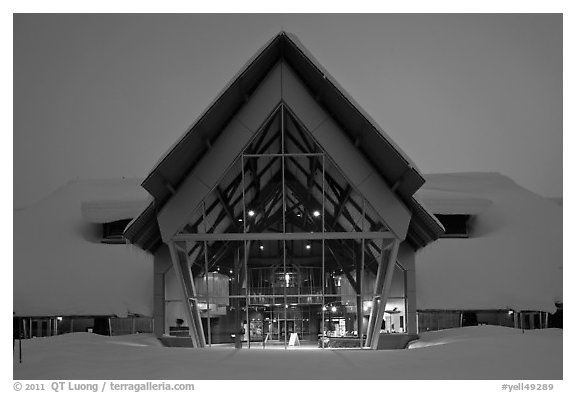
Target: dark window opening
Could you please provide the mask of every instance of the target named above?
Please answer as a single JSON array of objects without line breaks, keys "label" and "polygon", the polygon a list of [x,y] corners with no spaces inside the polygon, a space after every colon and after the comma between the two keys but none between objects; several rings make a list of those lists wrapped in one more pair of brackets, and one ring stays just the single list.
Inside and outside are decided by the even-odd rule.
[{"label": "dark window opening", "polygon": [[468,226],[468,221],[471,215],[457,214],[435,214],[436,218],[441,222],[445,229],[445,233],[440,237],[447,238],[465,238],[469,237]]},{"label": "dark window opening", "polygon": [[131,220],[129,219],[123,219],[125,220],[120,220],[103,224],[103,234],[101,242],[109,244],[125,244],[126,242],[123,233],[126,227]]},{"label": "dark window opening", "polygon": [[478,326],[477,312],[463,312],[462,317],[462,326]]}]

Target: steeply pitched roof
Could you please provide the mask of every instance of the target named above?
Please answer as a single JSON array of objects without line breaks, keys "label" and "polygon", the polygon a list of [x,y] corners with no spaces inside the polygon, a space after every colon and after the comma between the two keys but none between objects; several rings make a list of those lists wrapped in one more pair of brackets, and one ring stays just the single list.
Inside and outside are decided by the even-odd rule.
[{"label": "steeply pitched roof", "polygon": [[128,239],[142,248],[153,249],[160,244],[156,213],[162,208],[190,171],[203,157],[231,119],[248,100],[273,67],[280,61],[286,62],[315,99],[345,133],[351,144],[355,145],[376,170],[380,176],[413,214],[407,238],[414,247],[421,247],[436,239],[442,231],[441,227],[412,196],[424,183],[424,179],[413,163],[335,81],[292,34],[281,32],[265,45],[245,66],[216,99],[164,156],[141,184],[155,199],[128,227],[125,234]]}]

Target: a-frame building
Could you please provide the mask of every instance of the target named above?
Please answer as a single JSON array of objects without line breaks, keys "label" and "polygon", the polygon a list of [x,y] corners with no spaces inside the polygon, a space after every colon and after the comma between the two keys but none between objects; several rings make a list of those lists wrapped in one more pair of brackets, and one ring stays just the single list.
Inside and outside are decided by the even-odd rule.
[{"label": "a-frame building", "polygon": [[257,53],[175,145],[163,157],[142,184],[154,200],[127,228],[124,235],[134,244],[154,254],[154,313],[156,334],[189,334],[195,348],[217,343],[245,341],[248,346],[278,343],[286,345],[295,332],[302,341],[327,343],[340,338],[377,349],[381,328],[389,332],[416,333],[414,252],[440,236],[443,227],[412,197],[425,181],[412,162],[320,66],[294,36],[282,31]]}]

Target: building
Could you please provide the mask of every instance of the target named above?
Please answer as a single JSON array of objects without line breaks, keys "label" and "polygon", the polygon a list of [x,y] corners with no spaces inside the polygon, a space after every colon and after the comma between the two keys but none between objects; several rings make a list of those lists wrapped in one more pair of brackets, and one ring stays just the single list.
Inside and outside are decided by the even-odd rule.
[{"label": "building", "polygon": [[496,173],[428,174],[426,184],[418,193],[418,198],[445,224],[446,232],[439,240],[422,250],[416,258],[419,320],[419,331],[481,323],[528,328],[551,326],[562,327],[561,322],[548,323],[549,314],[555,314],[562,301],[562,207],[555,202],[535,194],[519,186],[510,179]]},{"label": "building", "polygon": [[[152,257],[127,244],[111,244],[117,241],[113,231],[113,223],[132,218],[145,205],[146,197],[137,179],[118,179],[114,180],[95,180],[71,181],[34,205],[14,210],[14,223],[13,304],[15,337],[49,336],[62,333],[91,331],[104,334],[118,334],[152,330],[152,303],[146,300],[152,290]],[[122,225],[115,235],[122,234]]]},{"label": "building", "polygon": [[[155,278],[154,314],[157,334],[165,334],[179,326],[164,326],[163,321],[185,324],[195,346],[204,347],[206,343],[247,340],[248,345],[276,339],[287,343],[292,333],[313,342],[330,332],[361,338],[364,331],[367,346],[377,348],[381,326],[386,323],[384,304],[390,299],[402,310],[393,328],[416,333],[414,251],[436,239],[443,231],[441,225],[412,197],[425,180],[412,162],[326,73],[295,38],[282,31],[256,55],[149,174],[142,184],[154,200],[127,228],[124,235],[137,246],[154,254]],[[223,271],[231,283],[228,289],[220,283]],[[171,290],[180,283],[178,295]]]},{"label": "building", "polygon": [[[526,328],[546,326],[548,316],[562,300],[562,207],[523,189],[501,174],[446,174],[423,176],[414,164],[320,66],[294,36],[281,32],[256,54],[174,146],[163,157],[138,188],[138,180],[102,181],[90,189],[90,182],[69,183],[73,199],[65,190],[34,207],[15,214],[15,315],[22,318],[84,315],[105,317],[152,316],[154,332],[160,337],[185,337],[195,347],[227,343],[239,346],[288,345],[294,340],[327,346],[393,347],[419,331],[482,323],[499,324]],[[29,227],[38,227],[35,238],[42,238],[46,245],[28,250]],[[42,258],[62,262],[64,272],[41,265]],[[62,296],[49,295],[56,284]],[[72,216],[49,216],[63,210]],[[89,227],[99,235],[87,236]],[[59,221],[66,229],[55,227]]]}]

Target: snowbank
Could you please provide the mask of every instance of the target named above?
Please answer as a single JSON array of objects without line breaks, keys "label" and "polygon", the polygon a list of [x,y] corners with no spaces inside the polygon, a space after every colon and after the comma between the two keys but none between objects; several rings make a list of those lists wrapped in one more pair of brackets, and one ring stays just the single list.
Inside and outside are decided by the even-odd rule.
[{"label": "snowbank", "polygon": [[70,182],[36,204],[27,208],[14,211],[14,253],[13,272],[14,294],[14,311],[16,315],[27,316],[92,315],[112,315],[125,316],[130,313],[152,316],[152,257],[135,247],[128,245],[111,245],[98,243],[101,237],[101,225],[87,223],[81,216],[81,203],[87,201],[123,200],[139,204],[146,200],[147,194],[140,186],[140,179],[120,179],[116,180],[95,180]]},{"label": "snowbank", "polygon": [[114,379],[145,380],[160,379],[199,380],[270,379],[394,379],[405,380],[428,379],[485,379],[530,380],[562,379],[562,331],[557,329],[525,331],[524,335],[520,329],[482,326],[426,333],[415,349],[379,351],[353,349],[327,350],[313,349],[305,350],[263,349],[237,350],[226,348],[197,349],[161,347],[151,335],[138,335],[114,337],[99,336],[87,333],[79,333],[47,338],[40,338],[23,341],[23,364],[17,362],[18,351],[15,351],[13,367],[14,379],[44,379],[49,380],[78,379],[105,380]]},{"label": "snowbank", "polygon": [[419,198],[432,213],[448,213],[448,205],[438,201],[450,201],[457,211],[451,213],[463,214],[462,206],[473,206],[470,239],[440,239],[421,250],[416,257],[417,308],[421,310],[432,309],[495,309],[534,310],[556,312],[554,302],[562,300],[562,207],[519,186],[510,179],[495,173],[427,174],[425,186],[417,193]]}]

